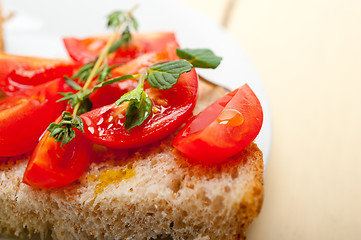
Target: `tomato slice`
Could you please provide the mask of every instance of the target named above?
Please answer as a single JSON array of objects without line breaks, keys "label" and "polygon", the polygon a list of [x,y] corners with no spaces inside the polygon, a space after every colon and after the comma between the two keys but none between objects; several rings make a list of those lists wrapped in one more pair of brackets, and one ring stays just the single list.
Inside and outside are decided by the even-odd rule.
[{"label": "tomato slice", "polygon": [[198,85],[198,77],[194,69],[192,71],[182,74],[179,79],[177,84],[172,88],[167,90],[161,90],[150,87],[148,83],[145,84],[145,91],[152,100],[153,108],[151,116],[141,125],[132,129],[128,132],[124,127],[125,119],[126,104],[122,104],[118,106],[112,104],[91,111],[81,115],[84,125],[85,136],[95,142],[109,147],[120,148],[133,148],[148,144],[163,138],[175,131],[191,115],[195,105]]},{"label": "tomato slice", "polygon": [[32,87],[55,79],[63,77],[64,75],[71,76],[73,73],[74,69],[78,64],[67,62],[63,60],[55,59],[47,59],[43,58],[19,56],[0,53],[0,89],[10,96],[14,94],[15,92],[31,88]]},{"label": "tomato slice", "polygon": [[[162,51],[167,43],[174,43],[178,45],[174,33],[165,33],[136,33],[132,34],[133,38],[132,42],[126,47],[123,47],[118,50],[109,57],[109,62],[112,66],[112,64],[117,64],[126,63],[131,60],[145,53]],[[66,48],[70,57],[77,62],[79,62],[84,64],[92,60],[99,55],[104,46],[105,46],[109,36],[97,36],[83,39],[71,38],[64,38],[63,40]]]},{"label": "tomato slice", "polygon": [[37,143],[39,138],[49,124],[59,116],[65,107],[65,102],[56,103],[56,100],[62,97],[57,92],[63,92],[65,87],[65,80],[58,79],[21,92],[16,93],[15,95],[7,98],[4,101],[0,102],[0,156],[13,156],[22,154],[33,150]]},{"label": "tomato slice", "polygon": [[88,140],[82,136],[81,132],[77,130],[76,136],[68,145],[60,146],[60,142],[55,142],[55,138],[49,137],[50,131],[45,133],[36,147],[30,159],[23,178],[23,183],[34,187],[43,188],[58,188],[69,184],[77,180],[84,172],[89,165],[91,146]]},{"label": "tomato slice", "polygon": [[247,84],[229,93],[208,107],[196,116],[189,120],[186,124],[176,136],[172,145],[185,155],[194,161],[204,164],[213,164],[218,163],[240,151],[252,142],[258,134],[261,128],[263,120],[263,112],[259,100]]}]

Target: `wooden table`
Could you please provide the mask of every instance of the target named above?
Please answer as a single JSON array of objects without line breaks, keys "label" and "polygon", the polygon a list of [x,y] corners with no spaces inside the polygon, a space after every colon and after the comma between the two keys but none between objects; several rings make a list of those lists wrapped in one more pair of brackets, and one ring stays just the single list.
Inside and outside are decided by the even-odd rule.
[{"label": "wooden table", "polygon": [[260,215],[250,227],[247,234],[249,240],[268,239],[345,239],[352,240],[361,239],[361,1],[311,0],[296,1],[282,0],[212,0],[182,0],[205,14],[211,19],[225,25],[228,30],[245,50],[257,68],[268,92],[273,114],[273,143],[271,156],[265,177],[265,196],[263,208]]}]

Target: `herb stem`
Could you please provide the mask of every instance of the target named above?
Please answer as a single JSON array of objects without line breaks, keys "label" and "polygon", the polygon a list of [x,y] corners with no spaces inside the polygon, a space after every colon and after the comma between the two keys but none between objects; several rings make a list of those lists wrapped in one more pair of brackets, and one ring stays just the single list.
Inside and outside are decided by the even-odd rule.
[{"label": "herb stem", "polygon": [[138,87],[142,88],[144,87],[144,83],[147,75],[147,72],[144,72],[140,74],[139,79],[138,86],[136,87],[140,86]]},{"label": "herb stem", "polygon": [[[123,19],[118,25],[112,36],[110,37],[100,55],[97,59],[97,60],[82,89],[83,91],[87,89],[89,89],[88,88],[92,82],[92,81],[103,61],[107,56],[110,48],[114,42],[120,30],[124,23],[125,23],[126,19]],[[80,103],[78,103],[74,108],[73,113],[73,115],[75,118],[80,107]],[[139,6],[135,5],[134,7],[127,12],[127,18],[129,18],[134,10]]]}]

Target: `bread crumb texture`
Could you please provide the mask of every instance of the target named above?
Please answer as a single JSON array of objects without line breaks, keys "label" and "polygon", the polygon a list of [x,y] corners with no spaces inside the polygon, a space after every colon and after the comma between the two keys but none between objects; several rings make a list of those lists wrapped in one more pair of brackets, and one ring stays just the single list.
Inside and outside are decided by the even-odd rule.
[{"label": "bread crumb texture", "polygon": [[192,165],[171,146],[172,136],[162,141],[136,151],[114,150],[95,145],[94,161],[83,176],[72,184],[63,188],[46,190],[33,188],[21,183],[22,177],[28,161],[28,156],[8,159],[0,159],[0,234],[22,237],[30,237],[36,234],[45,239],[160,239],[167,237],[174,239],[245,239],[244,233],[251,220],[258,215],[262,204],[263,194],[263,164],[262,153],[254,143],[222,164],[213,166]]}]

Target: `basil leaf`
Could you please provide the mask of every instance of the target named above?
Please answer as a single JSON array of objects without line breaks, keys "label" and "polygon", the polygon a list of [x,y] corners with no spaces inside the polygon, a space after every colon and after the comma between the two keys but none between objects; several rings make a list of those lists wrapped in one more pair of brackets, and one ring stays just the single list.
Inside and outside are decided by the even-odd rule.
[{"label": "basil leaf", "polygon": [[[118,105],[122,104],[124,102],[128,101],[140,103],[142,98],[143,92],[144,94],[143,87],[140,85],[138,85],[135,89],[130,92],[127,93],[121,96],[121,98],[116,101],[115,104]],[[137,87],[140,86],[142,87]]]},{"label": "basil leaf", "polygon": [[194,67],[203,68],[211,68],[213,69],[217,67],[220,63],[222,59],[222,58],[215,55],[211,50],[207,49],[177,49],[177,54],[180,58],[188,60]]},{"label": "basil leaf", "polygon": [[137,86],[134,90],[123,95],[120,99],[115,102],[116,105],[119,105],[124,102],[129,102],[125,118],[125,127],[129,132],[133,128],[142,124],[150,115],[152,111],[152,104],[150,99],[143,89],[143,84]]},{"label": "basil leaf", "polygon": [[192,67],[192,63],[191,65],[188,61],[182,60],[176,60],[178,61],[173,61],[151,67],[148,71],[147,79],[150,85],[155,88],[162,89],[169,89],[173,87],[178,81],[180,74],[191,71]]},{"label": "basil leaf", "polygon": [[152,111],[152,104],[150,99],[147,94],[143,91],[141,95],[141,98],[139,102],[135,100],[131,101],[130,102],[128,106],[125,118],[126,118],[125,123],[125,127],[128,131],[128,132],[133,128],[137,126],[140,126],[150,115]]}]

